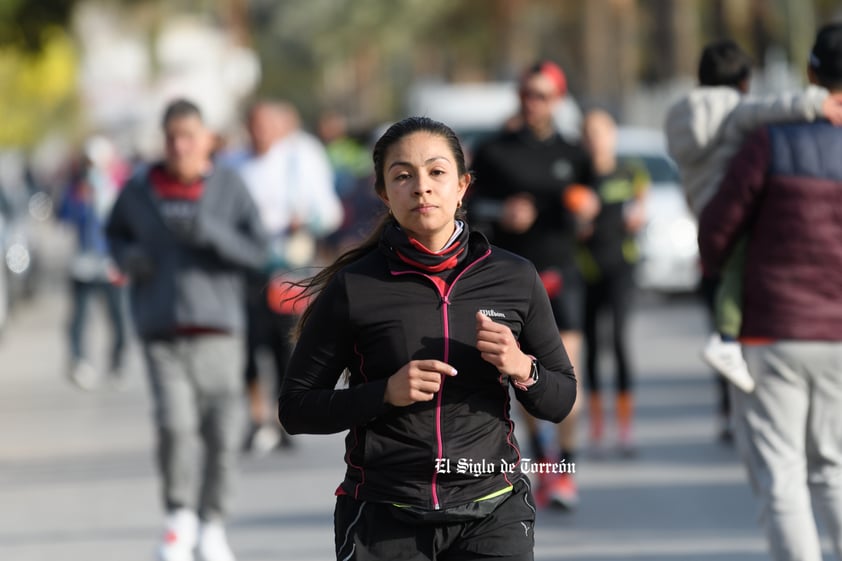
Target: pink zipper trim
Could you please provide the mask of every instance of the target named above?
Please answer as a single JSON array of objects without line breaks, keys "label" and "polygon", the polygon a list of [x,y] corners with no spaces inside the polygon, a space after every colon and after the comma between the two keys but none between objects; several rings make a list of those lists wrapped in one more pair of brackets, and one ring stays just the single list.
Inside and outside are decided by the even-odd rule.
[{"label": "pink zipper trim", "polygon": [[[441,413],[444,388],[444,383],[446,376],[442,375],[440,389],[437,396],[436,413],[437,464],[443,456],[443,448],[442,425]],[[444,356],[443,361],[447,364],[449,357],[449,322],[448,307],[449,301],[445,295],[442,295],[443,302],[442,307],[442,312],[444,328]],[[431,486],[434,510],[440,510],[440,502],[438,496],[437,489],[438,469],[434,470]]]},{"label": "pink zipper trim", "polygon": [[[393,276],[405,274],[416,274],[429,279],[436,289],[442,301],[442,316],[444,332],[444,353],[443,362],[449,362],[449,316],[448,312],[450,301],[450,296],[456,284],[465,273],[490,255],[492,249],[488,249],[484,254],[466,266],[457,276],[449,286],[446,293],[442,292],[440,286],[431,276],[421,272],[413,271],[391,272]],[[443,457],[443,443],[441,419],[441,412],[445,378],[442,374],[442,381],[436,402],[436,429],[437,451],[436,466]],[[434,469],[431,484],[431,493],[434,509],[439,510],[441,506],[438,496],[437,488],[438,470]]]},{"label": "pink zipper trim", "polygon": [[[514,424],[508,413],[510,409],[510,395],[507,387],[504,387],[505,394],[504,409],[503,414],[504,418],[509,425],[509,430],[506,437],[507,442],[511,448],[515,451],[517,458],[516,462],[519,469],[520,468],[521,452],[511,439],[511,437],[514,431]],[[504,478],[509,485],[513,485],[509,479],[507,473],[503,472]]]},{"label": "pink zipper trim", "polygon": [[[354,498],[359,499],[359,490],[365,483],[365,471],[364,467],[354,464],[351,460],[351,453],[356,450],[359,444],[359,437],[356,426],[353,427],[354,445],[346,452],[346,463],[353,468],[360,472],[361,479],[354,489]],[[359,365],[360,373],[366,383],[368,379],[364,372],[364,358],[355,344],[354,351],[359,357]]]}]

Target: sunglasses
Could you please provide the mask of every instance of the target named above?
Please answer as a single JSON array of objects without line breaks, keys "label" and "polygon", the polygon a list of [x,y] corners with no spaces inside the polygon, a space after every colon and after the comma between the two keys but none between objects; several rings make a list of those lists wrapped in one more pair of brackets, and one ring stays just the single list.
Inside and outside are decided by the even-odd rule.
[{"label": "sunglasses", "polygon": [[554,96],[553,94],[536,90],[528,89],[523,89],[519,91],[520,99],[529,100],[533,100],[546,102],[552,99]]}]

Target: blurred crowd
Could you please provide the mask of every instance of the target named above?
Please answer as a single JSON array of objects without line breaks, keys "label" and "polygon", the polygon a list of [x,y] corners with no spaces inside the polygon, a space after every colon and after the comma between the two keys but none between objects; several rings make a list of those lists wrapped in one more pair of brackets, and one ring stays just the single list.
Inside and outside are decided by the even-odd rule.
[{"label": "blurred crowd", "polygon": [[[164,561],[188,560],[195,546],[207,560],[233,561],[223,529],[237,454],[294,451],[295,443],[277,420],[276,401],[294,344],[291,333],[306,301],[295,285],[363,239],[387,210],[375,191],[371,151],[376,131],[349,131],[347,114],[326,109],[308,131],[293,103],[271,99],[254,100],[242,113],[243,143],[210,132],[196,103],[184,99],[171,102],[161,122],[165,146],[161,162],[136,162],[105,134],[91,135],[80,148],[61,188],[50,194],[56,216],[75,236],[74,252],[68,262],[67,379],[85,391],[124,383],[129,341],[139,338],[153,393],[167,531],[159,553]],[[736,440],[764,509],[764,524],[774,559],[821,559],[806,483],[819,490],[838,558],[842,558],[839,344],[842,322],[838,307],[838,204],[842,173],[830,147],[842,146],[842,93],[842,27],[830,26],[818,36],[810,58],[812,86],[801,93],[759,99],[748,95],[750,61],[733,41],[711,43],[700,56],[699,86],[671,108],[665,128],[669,150],[679,169],[689,207],[699,222],[703,284],[713,332],[702,353],[718,374],[720,439]],[[628,341],[629,318],[634,308],[639,237],[646,224],[652,172],[643,161],[617,158],[617,120],[602,107],[586,107],[578,139],[564,138],[557,129],[552,110],[567,94],[566,75],[557,64],[543,60],[524,72],[518,85],[519,112],[469,148],[474,181],[464,201],[469,224],[499,246],[532,260],[550,299],[558,331],[582,388],[576,407],[563,422],[553,426],[525,416],[532,458],[573,464],[583,449],[596,458],[611,454],[634,458],[634,371]],[[537,477],[535,491],[538,505],[575,509],[580,501],[574,472]],[[110,344],[106,360],[90,356],[91,301],[97,297],[106,303]],[[188,441],[197,435],[208,450],[201,497],[190,496]],[[608,389],[603,354],[613,353],[613,388]],[[576,421],[587,419],[587,444],[577,442]],[[608,352],[600,335],[603,321],[612,324]],[[245,419],[237,413],[245,399]]]}]

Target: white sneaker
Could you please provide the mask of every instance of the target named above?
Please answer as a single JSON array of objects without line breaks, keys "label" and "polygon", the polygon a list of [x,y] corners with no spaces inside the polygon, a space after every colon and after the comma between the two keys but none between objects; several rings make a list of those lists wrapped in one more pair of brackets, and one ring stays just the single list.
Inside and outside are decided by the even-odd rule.
[{"label": "white sneaker", "polygon": [[79,388],[87,391],[91,391],[97,388],[99,381],[99,374],[93,366],[85,360],[79,359],[73,362],[70,366],[68,374],[70,380]]},{"label": "white sneaker", "polygon": [[275,427],[268,424],[262,424],[257,430],[254,435],[252,442],[252,450],[260,454],[264,454],[269,452],[275,448],[281,441],[281,432]]},{"label": "white sneaker", "polygon": [[701,354],[704,360],[738,388],[747,393],[751,393],[755,387],[755,383],[749,372],[747,365],[743,357],[739,343],[730,341],[723,341],[719,334],[713,334],[709,339]]},{"label": "white sneaker", "polygon": [[201,529],[198,548],[199,554],[200,561],[236,561],[235,557],[228,543],[224,526],[219,522],[208,522],[203,525]]},{"label": "white sneaker", "polygon": [[158,561],[194,561],[194,552],[198,539],[198,517],[193,511],[186,509],[179,509],[167,515],[165,532],[163,541],[158,550]]}]

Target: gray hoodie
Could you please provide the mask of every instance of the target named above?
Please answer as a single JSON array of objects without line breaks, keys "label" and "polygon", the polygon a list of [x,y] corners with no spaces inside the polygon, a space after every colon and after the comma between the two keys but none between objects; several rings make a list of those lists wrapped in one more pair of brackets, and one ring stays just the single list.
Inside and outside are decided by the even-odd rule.
[{"label": "gray hoodie", "polygon": [[666,118],[665,129],[669,154],[678,164],[686,197],[691,210],[697,218],[718,189],[730,160],[740,148],[748,133],[765,124],[789,121],[812,121],[822,115],[822,105],[828,94],[827,90],[811,85],[803,93],[761,97],[742,95],[733,87],[698,87],[670,107]]},{"label": "gray hoodie", "polygon": [[138,334],[143,339],[168,338],[174,336],[179,328],[200,328],[235,333],[242,329],[244,308],[243,275],[247,270],[259,270],[267,262],[267,240],[254,202],[237,174],[228,169],[216,168],[205,180],[193,227],[188,231],[176,231],[164,221],[147,171],[138,174],[130,180],[117,199],[106,227],[110,250],[116,262],[130,276],[130,302]]}]

